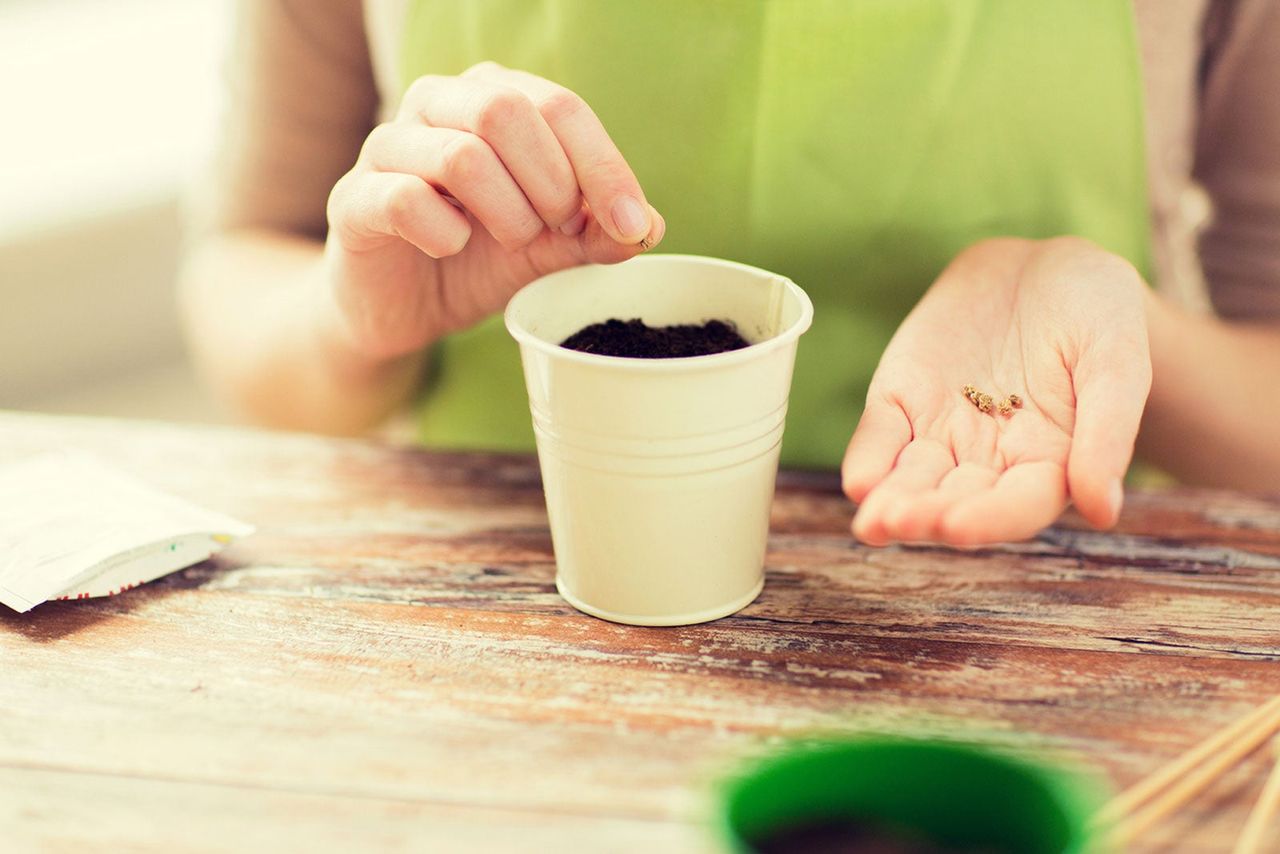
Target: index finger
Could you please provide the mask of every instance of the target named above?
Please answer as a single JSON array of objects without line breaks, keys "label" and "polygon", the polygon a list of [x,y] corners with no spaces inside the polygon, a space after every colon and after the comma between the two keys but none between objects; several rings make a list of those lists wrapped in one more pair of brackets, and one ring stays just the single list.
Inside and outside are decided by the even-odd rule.
[{"label": "index finger", "polygon": [[522,91],[533,101],[567,155],[587,203],[598,222],[613,239],[624,244],[638,244],[649,235],[653,225],[647,200],[632,170],[594,112],[584,100],[569,89],[527,72],[505,68],[495,63],[483,63],[466,71],[467,75],[503,84]]},{"label": "index finger", "polygon": [[843,490],[852,501],[861,503],[870,491],[886,477],[893,468],[899,454],[913,438],[913,429],[907,416],[900,406],[870,395],[846,452],[841,468]]}]

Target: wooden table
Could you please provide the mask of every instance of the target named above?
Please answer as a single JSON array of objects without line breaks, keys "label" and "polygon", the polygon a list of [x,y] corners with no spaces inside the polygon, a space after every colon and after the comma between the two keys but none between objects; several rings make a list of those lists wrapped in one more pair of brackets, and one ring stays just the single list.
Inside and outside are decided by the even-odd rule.
[{"label": "wooden table", "polygon": [[[848,535],[850,510],[832,474],[783,474],[777,495],[764,594],[737,617],[681,629],[611,625],[571,610],[554,592],[553,560],[535,462],[527,457],[430,453],[380,444],[232,430],[0,414],[0,462],[67,445],[87,449],[168,490],[256,523],[260,532],[204,564],[111,599],[44,604],[26,615],[0,614],[0,848],[173,850],[705,851],[709,787],[724,768],[790,734],[902,725],[1039,743],[1080,757],[1124,786],[1280,690],[1280,499],[1186,490],[1131,495],[1118,532],[1091,533],[1072,516],[1031,543],[962,553],[933,547],[866,549]],[[1143,850],[1227,851],[1265,774],[1260,752],[1160,832]]]}]

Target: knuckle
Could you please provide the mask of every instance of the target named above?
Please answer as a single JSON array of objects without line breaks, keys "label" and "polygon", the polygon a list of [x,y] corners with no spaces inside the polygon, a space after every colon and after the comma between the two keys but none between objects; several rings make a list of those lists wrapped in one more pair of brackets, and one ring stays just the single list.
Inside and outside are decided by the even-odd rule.
[{"label": "knuckle", "polygon": [[411,224],[414,220],[417,214],[425,185],[411,179],[398,183],[388,195],[385,202],[386,215],[393,227],[399,230]]},{"label": "knuckle", "polygon": [[402,101],[402,114],[406,109],[416,112],[421,106],[432,98],[438,89],[441,77],[437,75],[424,75],[413,80],[407,88]]},{"label": "knuckle", "polygon": [[349,203],[350,173],[340,178],[333,186],[326,202],[326,217],[330,227],[341,227],[348,219],[350,207]]},{"label": "knuckle", "polygon": [[533,105],[525,95],[517,90],[506,88],[498,88],[484,96],[477,107],[476,130],[483,137],[488,137],[529,118],[533,111]]},{"label": "knuckle", "polygon": [[480,77],[492,74],[506,70],[504,66],[492,60],[486,60],[475,64],[463,71],[461,76],[466,77]]},{"label": "knuckle", "polygon": [[480,138],[470,135],[461,134],[451,138],[444,143],[441,154],[445,179],[448,184],[457,186],[475,183],[481,179],[489,165],[489,159],[492,155],[487,145]]},{"label": "knuckle", "polygon": [[537,107],[542,116],[551,124],[573,116],[582,110],[589,109],[585,101],[575,93],[566,88],[557,86],[538,99]]},{"label": "knuckle", "polygon": [[516,234],[513,241],[517,248],[523,248],[528,246],[538,239],[544,231],[544,225],[540,220],[532,219],[522,230]]},{"label": "knuckle", "polygon": [[334,184],[330,191],[328,198],[328,204],[331,208],[337,205],[343,204],[351,193],[352,185],[356,178],[356,170],[354,169],[342,175]]},{"label": "knuckle", "polygon": [[439,242],[437,257],[443,258],[459,254],[466,247],[471,235],[470,228],[460,228],[451,230],[439,238]]},{"label": "knuckle", "polygon": [[1046,251],[1064,258],[1071,259],[1085,271],[1103,277],[1121,280],[1132,280],[1138,283],[1142,281],[1141,275],[1130,261],[1124,257],[1108,250],[1088,238],[1072,235],[1062,235],[1045,240]]},{"label": "knuckle", "polygon": [[388,147],[395,132],[393,123],[385,122],[374,127],[367,136],[362,146],[359,157],[360,160],[367,160],[377,152]]},{"label": "knuckle", "polygon": [[1048,247],[1065,251],[1094,250],[1101,249],[1096,244],[1085,238],[1072,235],[1060,235],[1047,239],[1045,242]]},{"label": "knuckle", "polygon": [[367,174],[357,170],[353,170],[340,177],[331,190],[326,203],[326,217],[329,224],[344,231],[357,232],[373,217],[381,200],[374,184],[369,180]]},{"label": "knuckle", "polygon": [[576,189],[572,192],[566,192],[557,196],[549,207],[547,215],[551,224],[557,227],[568,222],[577,216],[582,206],[582,200]]},{"label": "knuckle", "polygon": [[982,256],[993,253],[997,253],[1008,250],[1029,247],[1033,241],[1024,238],[1001,236],[988,237],[978,241],[966,249],[962,254],[970,256]]},{"label": "knuckle", "polygon": [[403,103],[413,103],[420,102],[423,98],[430,83],[429,78],[425,77],[419,77],[412,81],[406,90],[403,99]]}]

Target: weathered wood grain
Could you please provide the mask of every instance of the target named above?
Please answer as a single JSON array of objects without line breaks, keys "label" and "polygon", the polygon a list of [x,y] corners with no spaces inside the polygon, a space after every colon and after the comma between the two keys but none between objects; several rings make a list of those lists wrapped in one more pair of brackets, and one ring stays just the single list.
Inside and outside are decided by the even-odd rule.
[{"label": "weathered wood grain", "polygon": [[[670,630],[617,626],[577,614],[559,599],[535,463],[524,457],[437,454],[365,442],[138,423],[0,415],[0,461],[67,445],[96,453],[164,488],[254,522],[261,531],[214,560],[111,600],[43,604],[28,615],[0,614],[0,825],[25,847],[73,847],[97,821],[111,847],[278,848],[298,824],[313,848],[414,847],[560,850],[700,850],[715,779],[734,762],[786,734],[904,726],[1038,744],[1072,756],[1123,786],[1280,689],[1280,499],[1183,490],[1133,495],[1116,533],[1092,533],[1071,516],[1031,543],[964,553],[932,548],[866,549],[848,537],[850,510],[830,474],[784,473],[775,505],[765,593],[742,614],[716,623]],[[1263,777],[1262,761],[1242,766],[1148,845],[1149,850],[1226,851]]]},{"label": "weathered wood grain", "polygon": [[578,851],[582,838],[611,840],[599,850],[643,853],[703,848],[710,840],[686,823],[565,814],[547,810],[531,811],[494,810],[470,805],[294,793],[278,790],[56,771],[0,768],[0,823],[5,851],[38,850],[49,854],[146,850],[195,852],[250,851],[460,851],[499,854],[531,850]]}]

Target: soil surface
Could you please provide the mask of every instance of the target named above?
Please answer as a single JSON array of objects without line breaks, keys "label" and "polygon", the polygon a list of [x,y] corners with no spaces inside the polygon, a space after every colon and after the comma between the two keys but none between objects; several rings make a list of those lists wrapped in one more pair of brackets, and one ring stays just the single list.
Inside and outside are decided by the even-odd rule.
[{"label": "soil surface", "polygon": [[612,319],[587,326],[560,342],[566,348],[599,355],[639,358],[678,358],[713,354],[739,349],[750,345],[730,322],[712,319],[700,325],[693,324],[651,327],[638,319],[627,320]]}]

